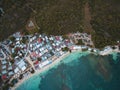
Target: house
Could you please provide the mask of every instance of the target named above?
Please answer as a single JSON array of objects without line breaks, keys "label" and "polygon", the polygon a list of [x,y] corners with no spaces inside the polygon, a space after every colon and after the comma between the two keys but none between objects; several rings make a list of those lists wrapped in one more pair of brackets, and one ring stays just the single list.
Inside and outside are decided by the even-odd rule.
[{"label": "house", "polygon": [[111,47],[110,46],[106,46],[108,47],[105,47],[103,51],[100,51],[100,55],[107,55],[111,53],[113,51]]},{"label": "house", "polygon": [[15,73],[19,72],[19,68],[17,66],[14,70]]},{"label": "house", "polygon": [[85,46],[81,46],[82,49],[87,49],[89,47]]},{"label": "house", "polygon": [[2,65],[2,69],[6,69],[6,65]]},{"label": "house", "polygon": [[98,50],[97,49],[93,49],[94,52],[98,52]]},{"label": "house", "polygon": [[34,27],[34,25],[32,21],[30,19],[28,26],[29,27]]},{"label": "house", "polygon": [[7,74],[7,71],[6,70],[2,70],[2,75]]},{"label": "house", "polygon": [[1,60],[1,64],[3,65],[7,63],[7,61],[5,60]]},{"label": "house", "polygon": [[73,50],[79,50],[80,49],[81,51],[82,47],[80,46],[75,46],[75,45],[70,48]]},{"label": "house", "polygon": [[92,51],[92,48],[88,48],[88,51]]},{"label": "house", "polygon": [[39,67],[42,68],[47,65],[50,64],[50,61],[47,60],[39,64]]},{"label": "house", "polygon": [[14,74],[14,73],[15,72],[11,71],[7,74],[10,76]]},{"label": "house", "polygon": [[18,62],[17,65],[23,72],[26,68],[26,63],[22,60]]},{"label": "house", "polygon": [[20,38],[18,37],[17,36],[16,41],[20,41]]},{"label": "house", "polygon": [[7,79],[7,75],[2,75],[2,79],[4,80]]},{"label": "house", "polygon": [[12,70],[12,66],[10,66],[9,65],[8,70]]}]

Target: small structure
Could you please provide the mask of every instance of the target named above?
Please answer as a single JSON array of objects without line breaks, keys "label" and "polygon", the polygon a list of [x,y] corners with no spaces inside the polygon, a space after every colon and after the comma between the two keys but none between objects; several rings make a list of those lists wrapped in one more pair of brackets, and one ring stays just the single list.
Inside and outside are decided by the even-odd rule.
[{"label": "small structure", "polygon": [[105,47],[103,51],[100,51],[100,55],[107,55],[111,53],[113,51],[111,47],[107,46],[108,47]]},{"label": "small structure", "polygon": [[19,72],[19,68],[18,67],[14,69],[15,74],[16,73]]},{"label": "small structure", "polygon": [[34,27],[34,25],[32,21],[30,19],[28,26],[29,27]]},{"label": "small structure", "polygon": [[47,65],[50,64],[50,61],[47,60],[39,64],[39,67],[42,68]]},{"label": "small structure", "polygon": [[75,45],[73,46],[69,49],[76,50],[82,50],[82,47],[81,46],[77,46]]}]

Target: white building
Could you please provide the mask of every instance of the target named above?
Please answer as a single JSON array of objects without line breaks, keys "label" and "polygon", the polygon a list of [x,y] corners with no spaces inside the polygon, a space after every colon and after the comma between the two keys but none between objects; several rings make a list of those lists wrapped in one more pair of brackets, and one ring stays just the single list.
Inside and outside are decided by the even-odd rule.
[{"label": "white building", "polygon": [[50,63],[51,62],[47,60],[39,64],[39,67],[42,68]]},{"label": "white building", "polygon": [[111,53],[113,52],[111,51],[113,51],[111,47],[107,46],[108,47],[105,47],[103,51],[100,51],[100,55],[107,55]]}]

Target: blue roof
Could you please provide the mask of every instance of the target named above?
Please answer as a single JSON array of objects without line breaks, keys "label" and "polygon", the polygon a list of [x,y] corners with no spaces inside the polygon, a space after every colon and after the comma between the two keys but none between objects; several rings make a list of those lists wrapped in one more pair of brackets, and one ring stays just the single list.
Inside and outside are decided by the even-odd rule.
[{"label": "blue roof", "polygon": [[3,69],[2,74],[6,74],[7,72],[8,71],[4,70]]}]

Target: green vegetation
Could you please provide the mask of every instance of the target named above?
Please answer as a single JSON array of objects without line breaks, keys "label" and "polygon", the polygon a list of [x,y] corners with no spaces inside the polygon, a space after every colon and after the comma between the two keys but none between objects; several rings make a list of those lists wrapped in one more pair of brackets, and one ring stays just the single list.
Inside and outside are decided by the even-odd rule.
[{"label": "green vegetation", "polygon": [[40,57],[36,58],[39,59],[37,60],[41,62],[42,60]]},{"label": "green vegetation", "polygon": [[69,48],[67,47],[63,48],[62,47],[62,51],[69,51]]},{"label": "green vegetation", "polygon": [[84,44],[81,39],[79,40],[78,41],[77,45],[84,45]]},{"label": "green vegetation", "polygon": [[19,78],[20,80],[23,79],[23,74],[20,74]]},{"label": "green vegetation", "polygon": [[14,58],[17,54],[16,53],[12,53],[11,57]]},{"label": "green vegetation", "polygon": [[88,48],[84,49],[81,50],[83,51],[88,51]]},{"label": "green vegetation", "polygon": [[70,0],[34,0],[33,4],[34,3],[38,2],[38,3],[34,8],[37,13],[36,16],[37,23],[40,28],[40,32],[43,32],[47,34],[51,34],[55,35],[66,34],[70,32],[72,32],[81,31],[82,29],[82,20],[83,18],[82,13],[83,15],[82,11],[84,3],[84,0],[74,0],[76,1]]},{"label": "green vegetation", "polygon": [[26,43],[28,39],[25,37],[23,37],[21,41],[21,42],[25,44]]},{"label": "green vegetation", "polygon": [[[26,27],[27,21],[31,18],[35,20],[36,26],[40,27],[40,29],[35,29],[31,31],[34,31],[29,33],[34,33],[36,33],[34,32],[56,35],[64,35],[69,33],[78,31],[82,32],[86,32],[90,31],[94,43],[96,48],[102,48],[107,45],[111,45],[116,44],[116,41],[120,39],[120,11],[119,6],[120,1],[118,0],[71,0],[1,0],[0,3],[2,3],[2,7],[5,13],[4,15],[0,17],[0,40],[4,40],[6,38],[10,35],[17,31],[20,31],[24,33],[24,34],[28,34],[28,30],[27,32],[25,25]],[[86,3],[85,5],[86,1],[88,2],[87,5]]]},{"label": "green vegetation", "polygon": [[[11,64],[14,64],[15,60],[13,59],[10,60]],[[13,58],[13,57],[12,56],[12,58]]]},{"label": "green vegetation", "polygon": [[25,27],[25,25],[28,19],[31,15],[31,9],[27,7],[27,0],[0,0],[0,3],[4,11],[5,12],[3,16],[0,17],[0,41],[5,39],[7,38],[12,34],[17,31],[20,31],[24,29]]},{"label": "green vegetation", "polygon": [[36,72],[34,70],[33,67],[31,72],[32,74]]},{"label": "green vegetation", "polygon": [[15,37],[14,36],[10,36],[9,39],[14,42],[15,41]]},{"label": "green vegetation", "polygon": [[[43,33],[57,35],[71,33],[69,32],[83,31],[82,25],[83,15],[82,11],[83,13],[84,0],[74,0],[76,1],[70,0],[9,0],[11,1],[5,0],[1,0],[3,7],[3,11],[4,9],[5,13],[0,20],[1,23],[0,28],[0,40],[2,40],[6,38],[13,33],[17,31],[21,31],[25,32],[26,35],[25,26],[30,17],[31,18],[35,17],[35,19],[37,23],[38,27],[40,27],[41,28],[37,31],[40,33]],[[35,29],[34,31],[36,31]]]},{"label": "green vegetation", "polygon": [[8,90],[10,85],[8,84],[5,85],[1,88],[4,90]]},{"label": "green vegetation", "polygon": [[92,17],[91,24],[95,32],[93,34],[93,39],[95,46],[95,47],[102,48],[107,45],[111,45],[116,44],[117,40],[119,40],[120,38],[120,14],[119,3],[120,1],[118,0],[89,0],[89,2],[91,9],[90,7]]}]

